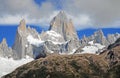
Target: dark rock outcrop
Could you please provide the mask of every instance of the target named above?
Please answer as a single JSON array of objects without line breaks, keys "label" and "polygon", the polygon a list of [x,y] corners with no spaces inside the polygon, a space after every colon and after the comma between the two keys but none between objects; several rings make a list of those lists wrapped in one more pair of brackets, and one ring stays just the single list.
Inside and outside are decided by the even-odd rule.
[{"label": "dark rock outcrop", "polygon": [[120,38],[116,40],[115,43],[109,45],[108,48],[109,49],[113,48],[117,46],[120,46]]}]

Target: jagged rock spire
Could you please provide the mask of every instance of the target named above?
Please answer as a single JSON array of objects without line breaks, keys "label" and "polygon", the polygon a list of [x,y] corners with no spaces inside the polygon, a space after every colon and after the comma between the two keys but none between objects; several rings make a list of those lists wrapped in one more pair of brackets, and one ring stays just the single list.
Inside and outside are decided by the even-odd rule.
[{"label": "jagged rock spire", "polygon": [[0,56],[5,57],[11,57],[12,55],[12,49],[8,47],[8,45],[6,39],[7,38],[3,38],[2,42],[0,44]]},{"label": "jagged rock spire", "polygon": [[26,24],[25,19],[23,19],[20,21],[19,28],[21,31],[25,31],[26,29]]},{"label": "jagged rock spire", "polygon": [[24,47],[26,43],[26,39],[25,39],[27,35],[26,28],[26,23],[24,19],[23,18],[20,22],[19,27],[18,25],[18,30],[17,31],[15,40],[14,44],[12,48],[13,49],[15,53],[14,52],[15,56],[15,57],[13,58],[18,59],[25,57],[22,55],[26,54],[24,52],[25,47]]},{"label": "jagged rock spire", "polygon": [[3,45],[7,46],[6,38],[3,38],[2,43],[1,41],[1,45]]},{"label": "jagged rock spire", "polygon": [[95,34],[104,36],[104,34],[102,30],[103,29],[100,29],[93,34]]},{"label": "jagged rock spire", "polygon": [[57,15],[58,16],[55,16],[51,22],[49,30],[52,31],[50,30],[54,31],[59,34],[63,37],[64,41],[69,41],[66,47],[68,47],[66,49],[70,52],[74,49],[78,48],[79,46],[79,39],[74,27],[73,24],[72,20],[67,18],[67,16],[65,12],[64,11],[60,11]]},{"label": "jagged rock spire", "polygon": [[32,54],[32,48],[30,44],[29,46],[27,39],[28,35],[32,35],[34,38],[38,38],[38,34],[36,30],[34,28],[26,27],[26,23],[24,19],[22,20],[21,20],[17,30],[14,44],[12,47],[12,48],[14,51],[14,59],[19,59],[23,58],[27,55],[32,56],[30,57],[34,56]]},{"label": "jagged rock spire", "polygon": [[64,11],[60,11],[56,17],[56,18],[61,20],[63,22],[69,21],[68,20],[67,16]]},{"label": "jagged rock spire", "polygon": [[78,37],[73,25],[72,20],[67,18],[67,16],[64,11],[60,11],[57,15],[58,16],[55,16],[53,20],[51,22],[49,30],[52,30],[60,34],[64,37],[65,41],[73,39],[78,39]]},{"label": "jagged rock spire", "polygon": [[[68,20],[66,15],[64,11],[60,11],[53,19],[50,24],[50,26],[49,30],[53,30],[60,33],[61,35],[62,33],[62,31],[64,23],[66,23]],[[58,32],[58,30],[59,30],[59,31]]]}]

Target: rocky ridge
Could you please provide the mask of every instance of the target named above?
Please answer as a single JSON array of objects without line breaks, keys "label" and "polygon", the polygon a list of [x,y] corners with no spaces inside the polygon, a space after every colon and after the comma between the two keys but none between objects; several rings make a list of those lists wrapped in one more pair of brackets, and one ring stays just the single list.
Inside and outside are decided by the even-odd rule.
[{"label": "rocky ridge", "polygon": [[113,44],[119,37],[120,39],[120,34],[118,33],[112,34],[108,34],[106,38],[102,30],[100,28],[98,31],[94,32],[94,34],[88,37],[87,37],[84,35],[82,39],[81,38],[80,43],[81,47],[83,44],[83,46],[88,45],[88,42],[93,41],[95,42],[93,43],[100,43],[101,45],[105,45],[106,47],[110,45],[111,44]]},{"label": "rocky ridge", "polygon": [[0,44],[0,57],[8,57],[8,58],[13,56],[12,49],[8,47],[7,43],[5,38],[3,38],[2,42]]}]

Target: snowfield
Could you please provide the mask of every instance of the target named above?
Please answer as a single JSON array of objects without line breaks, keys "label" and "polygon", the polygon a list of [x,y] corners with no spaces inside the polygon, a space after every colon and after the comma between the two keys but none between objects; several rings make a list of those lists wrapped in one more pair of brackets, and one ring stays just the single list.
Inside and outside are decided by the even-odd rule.
[{"label": "snowfield", "polygon": [[[56,32],[51,30],[52,31],[48,31],[46,32],[47,36],[49,36],[51,38],[46,41],[50,41],[54,44],[64,44],[60,42],[58,42],[58,39],[63,36],[61,36],[61,35]],[[28,35],[27,40],[29,43],[38,47],[41,45],[43,45],[45,41],[43,40],[41,40],[40,36],[39,39],[34,38],[32,35]],[[26,46],[27,48],[27,45]]]},{"label": "snowfield", "polygon": [[12,72],[13,71],[18,67],[29,62],[33,60],[33,58],[31,58],[28,56],[26,56],[26,58],[19,60],[14,60],[11,58],[6,58],[0,57],[0,78],[5,75]]},{"label": "snowfield", "polygon": [[87,44],[89,44],[89,46],[85,46],[85,47],[81,49],[84,50],[80,53],[87,53],[96,54],[97,51],[98,53],[98,51],[103,49],[105,46],[98,43],[93,43],[93,41],[91,41]]},{"label": "snowfield", "polygon": [[56,32],[52,30],[45,32],[50,35],[52,37],[63,37],[61,35]]},{"label": "snowfield", "polygon": [[38,47],[41,46],[39,45],[44,43],[45,42],[39,39],[35,39],[32,35],[29,35],[27,38],[27,40],[30,44],[35,45]]}]

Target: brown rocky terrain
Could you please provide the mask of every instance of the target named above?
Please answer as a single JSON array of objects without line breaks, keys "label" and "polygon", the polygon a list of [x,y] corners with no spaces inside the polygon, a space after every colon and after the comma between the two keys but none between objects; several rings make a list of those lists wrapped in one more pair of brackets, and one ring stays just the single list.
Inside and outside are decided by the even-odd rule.
[{"label": "brown rocky terrain", "polygon": [[[47,57],[38,59],[33,61],[18,68],[16,70],[9,74],[1,78],[120,78],[120,45],[117,46],[109,48],[103,52],[99,55],[89,54],[83,54],[65,55],[60,55],[56,54],[48,55]],[[120,41],[115,41],[117,42],[112,45],[118,44]]]}]

